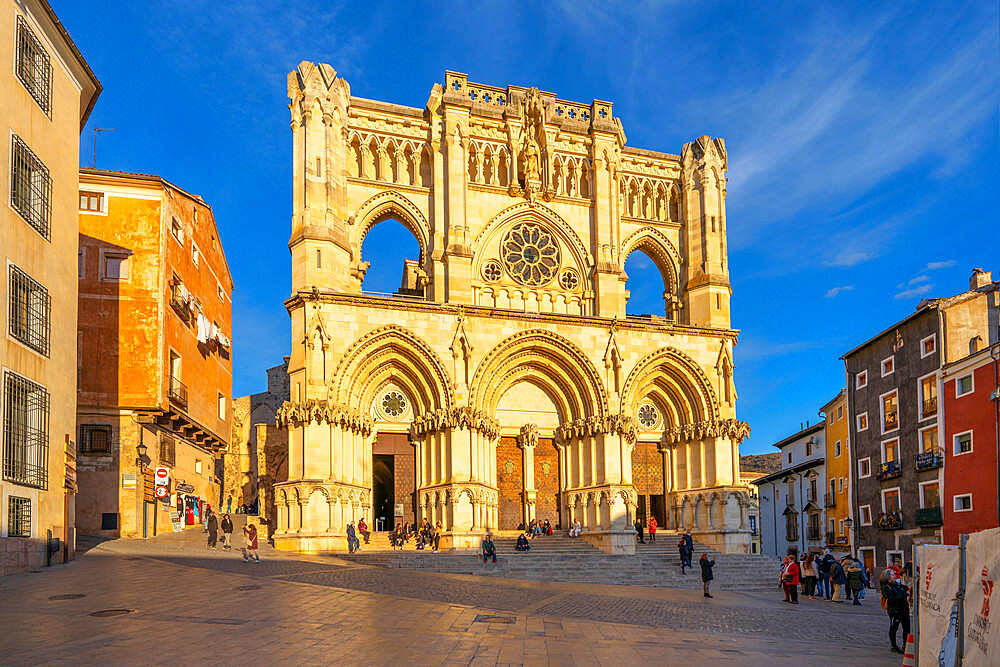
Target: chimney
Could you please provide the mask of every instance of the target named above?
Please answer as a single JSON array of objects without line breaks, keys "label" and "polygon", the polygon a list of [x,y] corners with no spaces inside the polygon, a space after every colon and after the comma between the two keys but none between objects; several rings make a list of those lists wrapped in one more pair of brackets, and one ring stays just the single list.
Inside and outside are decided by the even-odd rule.
[{"label": "chimney", "polygon": [[987,272],[980,268],[974,268],[973,273],[970,279],[970,290],[974,290],[983,287],[992,283],[992,276],[991,272]]}]

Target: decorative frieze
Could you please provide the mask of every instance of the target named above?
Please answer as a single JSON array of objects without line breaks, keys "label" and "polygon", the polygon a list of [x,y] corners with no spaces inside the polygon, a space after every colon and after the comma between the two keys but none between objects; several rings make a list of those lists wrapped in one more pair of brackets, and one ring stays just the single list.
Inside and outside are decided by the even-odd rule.
[{"label": "decorative frieze", "polygon": [[664,432],[664,438],[668,444],[672,444],[715,437],[727,438],[739,444],[750,434],[750,427],[748,423],[735,419],[724,419],[716,421],[705,421],[668,428]]},{"label": "decorative frieze", "polygon": [[463,429],[477,432],[490,439],[497,439],[500,434],[500,426],[498,422],[483,412],[467,406],[450,409],[440,409],[425,413],[414,418],[409,430],[412,439],[421,439],[438,432],[453,429]]},{"label": "decorative frieze", "polygon": [[341,404],[311,399],[306,401],[294,403],[289,401],[284,402],[277,412],[275,424],[279,427],[297,427],[307,425],[314,422],[318,424],[326,423],[359,433],[366,436],[372,432],[374,424],[371,418],[350,407]]},{"label": "decorative frieze", "polygon": [[634,443],[638,432],[638,424],[633,416],[618,413],[599,417],[594,416],[563,423],[558,427],[557,432],[558,439],[565,445],[576,439],[607,434],[614,434],[619,435],[630,445]]}]

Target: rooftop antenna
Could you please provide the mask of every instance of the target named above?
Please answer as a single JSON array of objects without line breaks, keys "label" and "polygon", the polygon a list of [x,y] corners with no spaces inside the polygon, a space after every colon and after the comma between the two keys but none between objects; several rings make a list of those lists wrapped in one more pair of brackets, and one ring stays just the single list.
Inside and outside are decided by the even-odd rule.
[{"label": "rooftop antenna", "polygon": [[106,132],[115,131],[115,128],[104,128],[95,127],[93,130],[93,148],[92,167],[96,169],[96,142],[98,134]]}]

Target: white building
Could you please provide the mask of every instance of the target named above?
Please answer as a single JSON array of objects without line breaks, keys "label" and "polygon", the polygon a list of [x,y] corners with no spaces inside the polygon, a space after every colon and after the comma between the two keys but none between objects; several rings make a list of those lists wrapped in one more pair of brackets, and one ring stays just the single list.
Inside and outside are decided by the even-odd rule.
[{"label": "white building", "polygon": [[790,554],[800,555],[809,552],[822,553],[824,541],[826,477],[825,468],[825,425],[821,421],[773,445],[781,451],[782,469],[753,481],[759,490],[759,509],[761,528],[761,548],[765,555],[780,557]]}]

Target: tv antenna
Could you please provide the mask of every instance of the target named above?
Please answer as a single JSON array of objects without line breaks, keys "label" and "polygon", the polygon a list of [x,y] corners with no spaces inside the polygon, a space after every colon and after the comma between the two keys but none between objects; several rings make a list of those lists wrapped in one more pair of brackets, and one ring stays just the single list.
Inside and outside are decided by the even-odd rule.
[{"label": "tv antenna", "polygon": [[115,131],[115,128],[104,128],[95,127],[93,130],[93,148],[92,167],[96,169],[96,142],[98,134],[106,132]]}]

